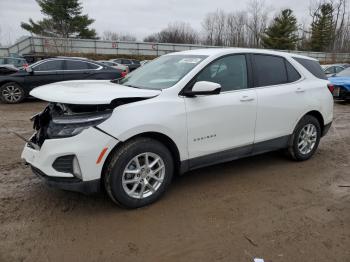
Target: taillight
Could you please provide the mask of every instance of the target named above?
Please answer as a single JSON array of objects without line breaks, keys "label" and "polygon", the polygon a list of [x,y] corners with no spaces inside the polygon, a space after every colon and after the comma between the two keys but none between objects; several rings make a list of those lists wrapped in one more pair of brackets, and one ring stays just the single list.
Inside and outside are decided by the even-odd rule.
[{"label": "taillight", "polygon": [[127,72],[123,71],[122,70],[121,75],[122,78],[126,76],[127,74]]},{"label": "taillight", "polygon": [[333,84],[329,83],[328,85],[327,83],[327,86],[330,92],[333,93],[334,89],[335,88]]}]

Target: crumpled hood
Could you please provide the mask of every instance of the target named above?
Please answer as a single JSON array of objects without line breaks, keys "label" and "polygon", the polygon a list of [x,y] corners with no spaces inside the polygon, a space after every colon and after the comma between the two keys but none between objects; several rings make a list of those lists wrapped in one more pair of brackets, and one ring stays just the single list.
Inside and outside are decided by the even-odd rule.
[{"label": "crumpled hood", "polygon": [[350,90],[350,77],[330,77],[329,80],[332,84],[345,87],[346,89]]},{"label": "crumpled hood", "polygon": [[30,92],[30,95],[39,99],[52,102],[71,104],[82,104],[86,105],[91,104],[97,105],[98,104],[110,104],[114,99],[121,98],[147,98],[156,96],[160,94],[161,90],[153,90],[133,88],[113,83],[108,80],[78,80],[74,81],[59,82],[38,87],[34,89]]}]

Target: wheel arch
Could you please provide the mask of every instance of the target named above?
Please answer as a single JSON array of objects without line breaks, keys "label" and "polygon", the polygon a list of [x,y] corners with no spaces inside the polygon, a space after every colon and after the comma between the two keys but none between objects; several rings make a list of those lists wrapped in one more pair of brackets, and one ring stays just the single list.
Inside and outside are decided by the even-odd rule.
[{"label": "wheel arch", "polygon": [[298,120],[295,126],[296,127],[301,119],[302,119],[307,115],[308,115],[312,116],[316,118],[320,124],[321,130],[321,134],[323,134],[324,128],[325,127],[324,118],[321,112],[317,110],[312,110],[307,112],[299,119]]},{"label": "wheel arch", "polygon": [[181,163],[180,158],[180,153],[178,147],[177,147],[175,142],[168,136],[162,133],[156,132],[144,132],[139,134],[138,134],[131,137],[124,141],[119,142],[109,153],[104,162],[101,173],[101,186],[102,188],[104,184],[102,181],[104,181],[105,173],[108,166],[113,156],[118,149],[124,144],[129,141],[138,137],[145,137],[154,139],[160,142],[166,146],[170,152],[174,160],[174,174],[176,174],[180,172],[180,167]]}]

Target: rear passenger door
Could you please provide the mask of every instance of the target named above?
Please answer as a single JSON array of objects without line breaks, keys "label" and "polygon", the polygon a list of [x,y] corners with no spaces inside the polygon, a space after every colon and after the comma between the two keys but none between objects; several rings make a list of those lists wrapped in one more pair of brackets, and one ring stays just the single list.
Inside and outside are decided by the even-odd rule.
[{"label": "rear passenger door", "polygon": [[303,86],[302,77],[289,61],[282,57],[273,55],[257,54],[253,54],[252,57],[253,64],[254,86],[257,93],[258,102],[257,109],[257,116],[255,136],[255,143],[277,139],[282,139],[276,141],[286,141],[288,137],[292,132],[295,124],[305,108],[305,99],[307,91]]},{"label": "rear passenger door", "polygon": [[90,73],[91,73],[89,69],[90,69],[88,63],[84,61],[74,60],[65,60],[65,68],[63,74],[63,76],[65,80],[82,80],[88,78]]}]

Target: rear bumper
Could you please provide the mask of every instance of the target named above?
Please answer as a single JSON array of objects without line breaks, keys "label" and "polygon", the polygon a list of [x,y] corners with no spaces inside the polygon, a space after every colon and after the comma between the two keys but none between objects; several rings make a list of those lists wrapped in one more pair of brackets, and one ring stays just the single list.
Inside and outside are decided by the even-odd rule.
[{"label": "rear bumper", "polygon": [[51,177],[47,175],[39,169],[32,166],[31,167],[33,173],[43,180],[48,186],[64,190],[79,192],[85,194],[92,194],[100,192],[100,179],[98,179],[87,181],[83,181],[77,178],[52,177]]}]

